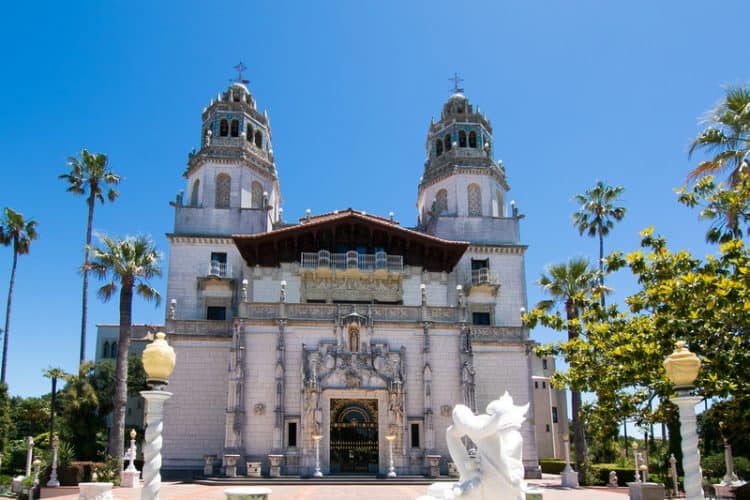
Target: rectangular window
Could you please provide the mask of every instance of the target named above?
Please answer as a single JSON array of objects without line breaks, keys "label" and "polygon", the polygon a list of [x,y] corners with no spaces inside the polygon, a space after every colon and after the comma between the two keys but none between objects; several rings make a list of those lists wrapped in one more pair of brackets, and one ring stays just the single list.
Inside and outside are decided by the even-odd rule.
[{"label": "rectangular window", "polygon": [[227,260],[227,253],[223,252],[212,252],[211,255],[211,261],[213,262],[217,262],[226,264]]},{"label": "rectangular window", "polygon": [[477,325],[490,325],[490,312],[472,312],[472,324]]},{"label": "rectangular window", "polygon": [[542,359],[542,364],[543,370],[547,370],[548,368],[548,362],[546,358]]},{"label": "rectangular window", "polygon": [[538,381],[535,381],[534,383],[535,389],[538,389],[539,388]]},{"label": "rectangular window", "polygon": [[558,423],[558,416],[557,407],[552,407],[551,410],[552,418],[552,422],[554,423]]},{"label": "rectangular window", "polygon": [[471,262],[471,270],[488,269],[489,267],[489,259],[472,259]]},{"label": "rectangular window", "polygon": [[546,432],[550,432],[550,425],[548,424],[546,424]]},{"label": "rectangular window", "polygon": [[546,382],[542,382],[542,388],[545,389],[546,387]]},{"label": "rectangular window", "polygon": [[206,312],[206,320],[226,320],[226,307],[208,306]]},{"label": "rectangular window", "polygon": [[287,447],[297,447],[297,422],[288,422],[287,429]]},{"label": "rectangular window", "polygon": [[418,423],[413,423],[410,425],[411,443],[411,448],[420,448],[420,427]]}]

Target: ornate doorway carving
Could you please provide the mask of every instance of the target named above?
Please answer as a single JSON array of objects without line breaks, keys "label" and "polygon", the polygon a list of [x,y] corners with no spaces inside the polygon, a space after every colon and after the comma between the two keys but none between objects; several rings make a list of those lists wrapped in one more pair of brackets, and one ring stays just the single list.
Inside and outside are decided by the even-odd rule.
[{"label": "ornate doorway carving", "polygon": [[357,473],[374,474],[378,472],[379,453],[378,442],[378,399],[330,399],[330,467],[331,473]]}]

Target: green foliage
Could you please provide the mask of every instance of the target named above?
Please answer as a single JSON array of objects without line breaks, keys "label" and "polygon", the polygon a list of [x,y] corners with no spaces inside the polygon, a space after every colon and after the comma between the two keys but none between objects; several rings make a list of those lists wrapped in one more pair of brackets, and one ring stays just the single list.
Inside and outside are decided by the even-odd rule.
[{"label": "green foliage", "polygon": [[556,459],[540,459],[539,464],[543,473],[552,474],[560,474],[564,468],[565,464],[564,460]]},{"label": "green foliage", "polygon": [[713,176],[708,176],[701,179],[689,188],[685,186],[677,191],[679,202],[691,208],[696,206],[700,208],[699,217],[711,221],[711,225],[706,234],[706,241],[713,243],[722,243],[741,238],[747,234],[746,226],[750,220],[750,181],[748,177],[748,172],[742,171],[736,177],[735,183],[725,187],[722,183],[716,184]]},{"label": "green foliage", "polygon": [[107,394],[111,394],[111,386],[107,386],[108,380],[102,380],[101,371],[96,369],[92,363],[82,363],[79,374],[69,374],[66,378],[67,383],[60,395],[62,409],[61,418],[60,434],[63,440],[68,442],[74,447],[79,458],[92,459],[97,457],[99,450],[104,449],[103,437],[106,433],[105,416],[111,409],[111,395],[107,400]]},{"label": "green foliage", "polygon": [[48,426],[50,414],[50,402],[48,397],[30,397],[24,398],[17,396],[11,397],[11,410],[12,420],[15,425],[14,431],[12,435],[14,439],[19,439],[40,434],[48,430]]},{"label": "green foliage", "polygon": [[116,486],[120,486],[121,475],[120,473],[122,469],[120,461],[111,456],[106,456],[104,463],[100,464],[95,470],[98,483],[99,482],[112,482]]},{"label": "green foliage", "polygon": [[0,383],[0,456],[2,456],[7,447],[9,438],[14,427],[11,415],[11,401],[8,392],[7,384]]},{"label": "green foliage", "polygon": [[[723,452],[723,436],[726,436],[733,449],[733,453],[738,456],[750,456],[750,400],[746,398],[740,399],[733,398],[728,400],[715,403],[709,409],[698,416],[698,427],[701,437],[701,455]],[[723,424],[723,430],[719,427]]]},{"label": "green foliage", "polygon": [[704,119],[709,124],[692,142],[689,152],[690,157],[699,149],[713,155],[708,159],[702,162],[690,172],[689,177],[696,178],[722,171],[729,170],[728,178],[730,185],[735,185],[742,170],[750,152],[750,87],[731,86],[726,88],[724,98],[715,109],[711,110]]}]

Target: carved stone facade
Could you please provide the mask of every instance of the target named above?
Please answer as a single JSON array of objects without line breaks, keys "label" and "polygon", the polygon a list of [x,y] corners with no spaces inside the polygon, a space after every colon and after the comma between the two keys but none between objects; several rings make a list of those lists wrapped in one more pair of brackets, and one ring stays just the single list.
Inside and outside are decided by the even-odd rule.
[{"label": "carved stone facade", "polygon": [[[225,467],[218,473],[257,474],[257,463],[263,475],[313,474],[318,446],[323,474],[345,473],[384,474],[388,471],[388,443],[392,441],[395,470],[400,474],[448,473],[448,454],[445,433],[453,405],[461,403],[478,412],[507,389],[518,403],[532,402],[530,344],[518,310],[527,305],[523,267],[525,247],[518,239],[519,214],[505,218],[505,210],[489,207],[508,191],[504,167],[492,160],[492,128],[463,96],[450,98],[439,121],[430,127],[425,175],[419,189],[420,220],[417,228],[403,228],[396,220],[349,210],[305,217],[296,224],[281,223],[279,183],[270,143],[271,134],[266,115],[255,110],[255,99],[242,84],[235,83],[203,112],[201,150],[191,155],[186,175],[190,204],[177,200],[174,232],[170,236],[167,331],[179,359],[169,386],[174,395],[167,405],[164,429],[164,472],[203,470],[206,455],[214,455]],[[524,463],[530,474],[537,470],[533,417],[524,428]]]}]

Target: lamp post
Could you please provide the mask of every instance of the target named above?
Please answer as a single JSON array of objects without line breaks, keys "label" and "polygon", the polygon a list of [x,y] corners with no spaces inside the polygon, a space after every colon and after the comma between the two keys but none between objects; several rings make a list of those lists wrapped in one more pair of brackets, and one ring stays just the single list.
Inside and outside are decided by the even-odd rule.
[{"label": "lamp post", "polygon": [[639,458],[638,445],[635,440],[632,445],[634,462],[634,475],[636,484],[641,482],[639,470]]},{"label": "lamp post", "polygon": [[683,455],[684,483],[685,494],[688,500],[703,500],[702,477],[698,447],[698,442],[695,407],[702,399],[697,396],[691,395],[692,390],[700,368],[701,362],[696,355],[688,350],[684,341],[678,341],[674,352],[666,358],[663,364],[669,379],[674,385],[678,395],[672,397],[671,401],[678,406],[682,439],[681,447]]},{"label": "lamp post", "polygon": [[393,478],[397,477],[395,470],[393,456],[393,442],[395,439],[395,434],[391,434],[386,436],[386,440],[388,441],[389,447],[389,470],[387,476],[389,478]]},{"label": "lamp post", "polygon": [[168,378],[174,369],[176,356],[173,348],[168,345],[165,339],[166,335],[162,332],[158,332],[154,341],[146,347],[142,356],[143,366],[147,376],[147,382],[153,389],[139,392],[146,401],[144,412],[146,424],[145,441],[143,448],[144,461],[143,468],[143,486],[141,500],[158,500],[161,481],[160,471],[161,461],[162,434],[164,406],[165,401],[173,394],[162,389],[168,384]]},{"label": "lamp post", "polygon": [[313,434],[312,437],[315,443],[315,452],[316,456],[315,469],[313,477],[322,477],[323,475],[321,471],[320,464],[320,440],[322,439],[322,435],[318,434]]},{"label": "lamp post", "polygon": [[562,437],[564,449],[565,462],[565,466],[561,474],[561,486],[571,488],[577,488],[579,485],[577,472],[570,466],[570,453],[569,436],[566,432]]},{"label": "lamp post", "polygon": [[56,488],[60,486],[60,484],[57,478],[57,471],[58,453],[59,439],[57,435],[53,435],[51,442],[52,450],[52,462],[51,467],[50,478],[46,485],[49,488]]}]

